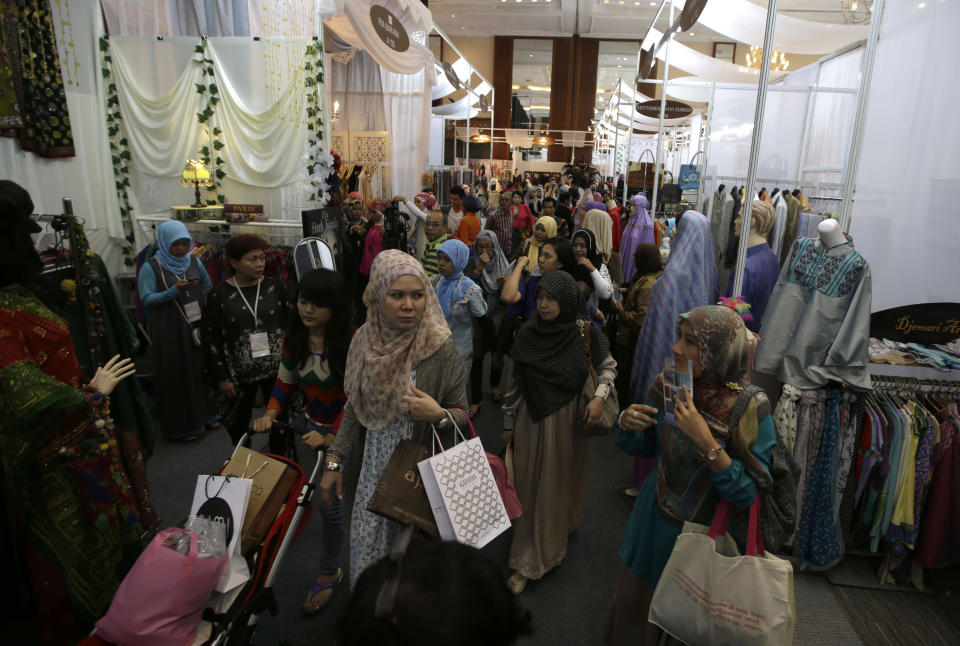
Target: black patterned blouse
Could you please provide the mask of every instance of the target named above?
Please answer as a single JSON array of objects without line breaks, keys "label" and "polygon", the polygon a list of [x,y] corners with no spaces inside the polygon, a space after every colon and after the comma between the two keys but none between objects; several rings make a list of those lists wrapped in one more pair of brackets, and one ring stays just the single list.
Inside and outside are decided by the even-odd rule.
[{"label": "black patterned blouse", "polygon": [[[260,286],[259,306],[255,305],[257,294],[257,285],[240,288],[250,308],[255,308],[260,324],[255,324],[253,315],[241,297],[236,286],[226,282],[219,283],[208,293],[203,309],[202,337],[205,369],[212,382],[228,381],[238,384],[248,384],[276,377],[281,355],[281,344],[283,333],[288,321],[289,308],[282,285],[274,278],[264,277]],[[257,332],[266,332],[270,351],[269,355],[256,358],[252,356],[250,335]]]}]

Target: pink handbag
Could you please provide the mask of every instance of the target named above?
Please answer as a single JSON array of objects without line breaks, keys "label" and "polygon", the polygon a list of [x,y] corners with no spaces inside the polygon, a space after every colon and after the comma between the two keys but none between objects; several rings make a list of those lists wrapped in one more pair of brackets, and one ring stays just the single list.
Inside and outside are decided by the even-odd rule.
[{"label": "pink handbag", "polygon": [[[158,533],[135,563],[117,590],[107,614],[96,623],[97,634],[105,640],[119,646],[188,646],[193,643],[203,610],[219,577],[221,569],[229,560],[228,554],[218,559],[198,557],[198,537],[190,530],[171,528]],[[191,536],[189,554],[184,555],[162,544],[167,537],[180,532],[189,532]]]},{"label": "pink handbag", "polygon": [[[485,452],[488,462],[497,484],[505,509],[510,520],[514,520],[522,515],[523,508],[518,496],[504,460],[498,456],[489,452]],[[464,413],[473,438],[478,436],[471,420],[464,411],[457,409]]]}]

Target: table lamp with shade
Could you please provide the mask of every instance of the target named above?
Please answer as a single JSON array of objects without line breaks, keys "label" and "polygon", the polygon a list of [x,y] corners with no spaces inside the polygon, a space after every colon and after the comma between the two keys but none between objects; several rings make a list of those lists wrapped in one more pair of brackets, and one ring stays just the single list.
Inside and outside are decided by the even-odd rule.
[{"label": "table lamp with shade", "polygon": [[196,160],[188,160],[182,174],[182,186],[188,186],[193,185],[195,189],[195,202],[191,208],[203,208],[205,205],[201,199],[200,186],[211,186],[213,183],[210,173],[205,167],[202,161]]}]

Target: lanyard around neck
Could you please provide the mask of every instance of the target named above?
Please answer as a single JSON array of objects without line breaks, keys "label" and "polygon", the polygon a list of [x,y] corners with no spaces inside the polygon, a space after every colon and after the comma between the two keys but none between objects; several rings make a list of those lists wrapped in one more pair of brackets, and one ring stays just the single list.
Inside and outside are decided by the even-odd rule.
[{"label": "lanyard around neck", "polygon": [[260,325],[260,321],[258,317],[258,311],[260,296],[260,289],[262,282],[262,277],[257,284],[257,289],[254,306],[252,308],[251,306],[240,288],[235,277],[234,280],[234,285],[244,304],[253,316],[256,327]]}]

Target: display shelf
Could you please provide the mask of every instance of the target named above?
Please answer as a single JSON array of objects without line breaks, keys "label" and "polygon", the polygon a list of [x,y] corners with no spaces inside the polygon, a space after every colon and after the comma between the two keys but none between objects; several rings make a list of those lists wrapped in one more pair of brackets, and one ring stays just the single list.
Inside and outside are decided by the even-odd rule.
[{"label": "display shelf", "polygon": [[935,368],[926,366],[906,365],[896,365],[880,363],[868,363],[868,369],[871,375],[882,376],[908,377],[919,379],[960,381],[960,370],[939,370]]},{"label": "display shelf", "polygon": [[[263,222],[228,222],[224,220],[211,220],[201,219],[192,221],[182,221],[185,225],[196,224],[201,225],[257,227],[274,228],[293,228],[302,229],[302,221],[283,220]],[[153,215],[140,215],[134,217],[138,222],[163,222],[175,219],[169,216],[158,214]]]}]

